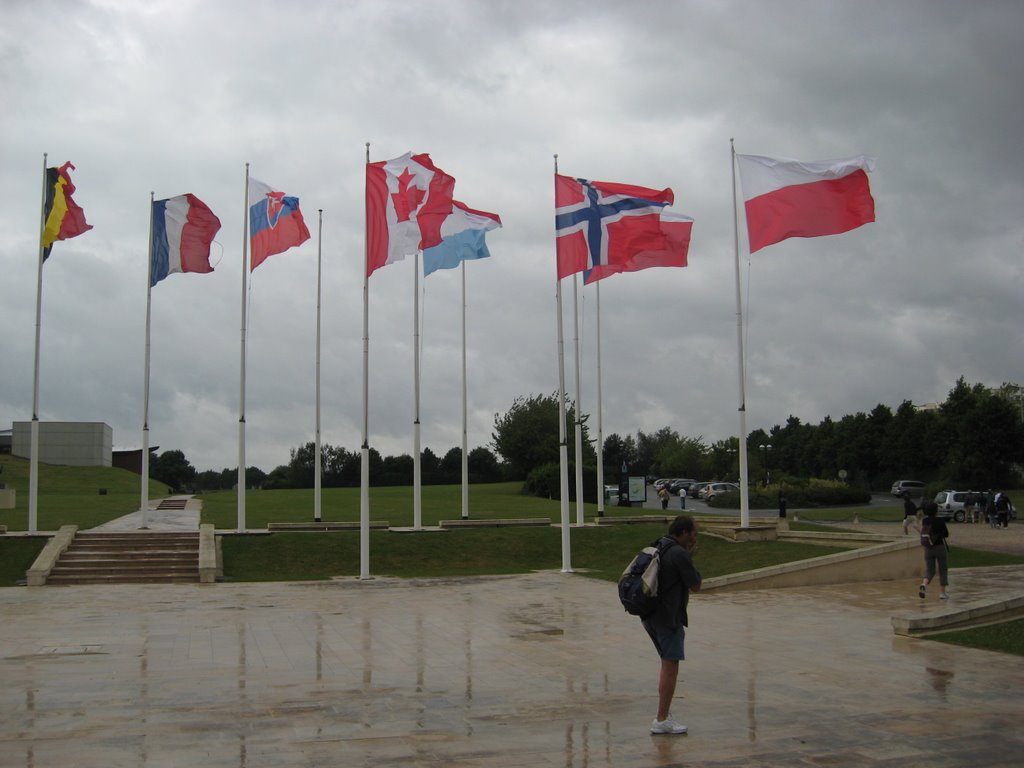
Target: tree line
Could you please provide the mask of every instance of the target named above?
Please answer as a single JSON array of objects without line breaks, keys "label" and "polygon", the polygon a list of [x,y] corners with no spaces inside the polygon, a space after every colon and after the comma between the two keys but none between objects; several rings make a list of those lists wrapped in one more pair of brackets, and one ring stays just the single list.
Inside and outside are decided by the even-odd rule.
[{"label": "tree line", "polygon": [[[813,478],[836,480],[867,490],[886,490],[896,478],[911,478],[959,489],[1024,486],[1024,387],[1008,383],[996,388],[968,384],[961,376],[943,403],[921,408],[906,400],[894,409],[881,403],[871,410],[810,424],[791,414],[784,424],[753,431],[747,436],[748,478],[752,484]],[[557,394],[518,396],[507,412],[495,415],[491,447],[475,447],[468,455],[470,483],[523,479],[526,492],[550,498],[559,497],[560,450]],[[732,437],[709,443],[701,436],[686,436],[667,426],[654,432],[607,436],[603,444],[605,484],[617,485],[624,465],[631,475],[686,477],[700,480],[737,479],[739,472],[738,439]],[[235,488],[237,469],[196,472],[181,451],[168,451],[151,461],[151,476],[177,489],[214,490]],[[246,485],[251,488],[311,488],[314,483],[314,442],[290,450],[290,461],[267,474],[253,466],[246,469]],[[361,481],[361,453],[325,444],[321,447],[323,487],[357,487]],[[372,485],[412,485],[414,459],[408,454],[384,457],[370,448],[370,476]],[[424,484],[461,483],[461,449],[456,447],[439,457],[427,447],[421,455],[421,477]],[[585,412],[578,419],[581,433],[585,499],[595,501],[597,455]],[[575,472],[576,404],[565,400],[565,430],[571,477]]]}]

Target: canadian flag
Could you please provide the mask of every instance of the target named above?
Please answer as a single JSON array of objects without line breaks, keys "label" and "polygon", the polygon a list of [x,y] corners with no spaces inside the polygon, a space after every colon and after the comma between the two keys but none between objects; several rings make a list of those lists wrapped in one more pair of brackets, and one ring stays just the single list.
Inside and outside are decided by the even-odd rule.
[{"label": "canadian flag", "polygon": [[874,170],[875,158],[862,156],[810,162],[737,154],[745,205],[750,253],[790,237],[815,237],[842,233],[875,221],[874,202],[870,190],[867,173]]},{"label": "canadian flag", "polygon": [[453,209],[454,178],[435,166],[427,153],[414,155],[410,152],[392,160],[368,164],[366,172],[366,197],[367,277],[378,268],[400,260],[421,250],[439,245],[442,241],[441,226]]}]

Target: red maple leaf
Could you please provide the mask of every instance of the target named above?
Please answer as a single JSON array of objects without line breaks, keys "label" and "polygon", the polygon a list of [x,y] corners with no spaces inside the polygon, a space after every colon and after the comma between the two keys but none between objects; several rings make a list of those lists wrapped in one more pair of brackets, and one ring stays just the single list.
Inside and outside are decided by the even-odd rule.
[{"label": "red maple leaf", "polygon": [[397,221],[409,221],[412,213],[419,208],[425,196],[425,191],[410,184],[416,178],[406,168],[398,178],[399,190],[391,195],[396,214]]}]

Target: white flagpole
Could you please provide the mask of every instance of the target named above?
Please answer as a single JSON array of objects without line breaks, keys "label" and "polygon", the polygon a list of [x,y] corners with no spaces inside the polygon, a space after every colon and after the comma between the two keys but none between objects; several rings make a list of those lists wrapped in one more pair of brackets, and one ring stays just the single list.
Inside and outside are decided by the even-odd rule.
[{"label": "white flagpole", "polygon": [[730,139],[734,224],[735,284],[737,326],[739,397],[739,433],[738,448],[740,479],[741,525],[744,529],[749,527],[749,496],[746,439],[745,375],[741,287],[739,253],[738,218],[736,188],[736,156],[733,139]]},{"label": "white flagpole", "polygon": [[578,272],[573,277],[574,346],[575,365],[576,393],[574,414],[575,442],[575,477],[577,520],[577,526],[583,527],[585,523],[584,516],[583,462],[582,441],[581,386],[581,367],[579,333]]},{"label": "white flagpole", "polygon": [[245,166],[245,190],[244,199],[241,301],[240,369],[240,401],[238,445],[237,513],[237,530],[243,532],[246,528],[246,518],[245,501],[246,493],[245,470],[245,399],[246,365],[247,287],[247,276],[249,268],[248,250],[249,246],[248,227],[249,211],[248,195],[249,177],[249,162]]},{"label": "white flagpole", "polygon": [[322,209],[318,209],[318,241],[317,274],[315,374],[315,477],[314,500],[314,522],[320,522],[322,518],[321,511],[321,493],[322,471],[321,446],[321,297],[322,233]]},{"label": "white flagpole", "polygon": [[413,528],[419,531],[422,527],[421,478],[420,386],[420,341],[419,318],[419,274],[420,268],[419,249],[414,256],[414,350],[414,409],[413,486],[414,494],[413,507],[414,519]]},{"label": "white flagpole", "polygon": [[[568,473],[568,453],[566,429],[564,354],[563,316],[561,282],[557,275],[557,258],[556,261],[556,291],[557,337],[559,385],[558,397],[560,469],[560,501],[562,545],[562,572],[567,573],[572,572],[571,561],[571,550]],[[554,154],[554,167],[556,176],[558,170],[557,161],[558,155]]]},{"label": "white flagpole", "polygon": [[603,453],[602,386],[601,353],[601,319],[600,280],[596,284],[596,320],[597,350],[596,354],[597,364],[597,506],[597,517],[603,517],[605,508]]},{"label": "white flagpole", "polygon": [[[364,259],[363,282],[363,364],[362,397],[363,411],[361,459],[360,506],[360,579],[369,579],[369,454],[368,431],[368,379],[369,351],[368,268],[368,232],[364,222]],[[369,141],[366,146],[365,164],[369,166]]]},{"label": "white flagpole", "polygon": [[469,496],[468,481],[468,428],[467,363],[466,304],[466,262],[462,259],[461,266],[462,298],[462,444],[461,467],[462,488],[461,499],[461,516],[464,520],[469,518],[469,509],[468,500]]},{"label": "white flagpole", "polygon": [[39,388],[40,366],[41,312],[44,249],[43,240],[46,221],[47,165],[47,153],[43,153],[43,161],[41,211],[38,262],[35,332],[35,345],[33,391],[33,399],[30,441],[29,505],[28,516],[28,534],[37,533],[38,504],[39,425]]},{"label": "white flagpole", "polygon": [[148,417],[150,390],[151,323],[151,294],[153,247],[153,231],[154,223],[153,218],[154,194],[151,190],[150,209],[150,222],[146,289],[147,293],[144,354],[144,387],[143,410],[142,448],[141,463],[141,498],[140,502],[141,520],[140,528],[148,529],[149,483],[149,434]]}]

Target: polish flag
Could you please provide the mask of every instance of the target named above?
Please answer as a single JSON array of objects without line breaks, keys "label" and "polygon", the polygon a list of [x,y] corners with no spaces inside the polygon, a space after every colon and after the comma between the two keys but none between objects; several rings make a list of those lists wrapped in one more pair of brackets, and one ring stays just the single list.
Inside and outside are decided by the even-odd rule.
[{"label": "polish flag", "polygon": [[745,205],[750,253],[791,237],[815,237],[843,233],[875,220],[874,201],[871,195],[867,174],[874,170],[875,158],[862,155],[846,158],[808,162],[737,154]]}]

